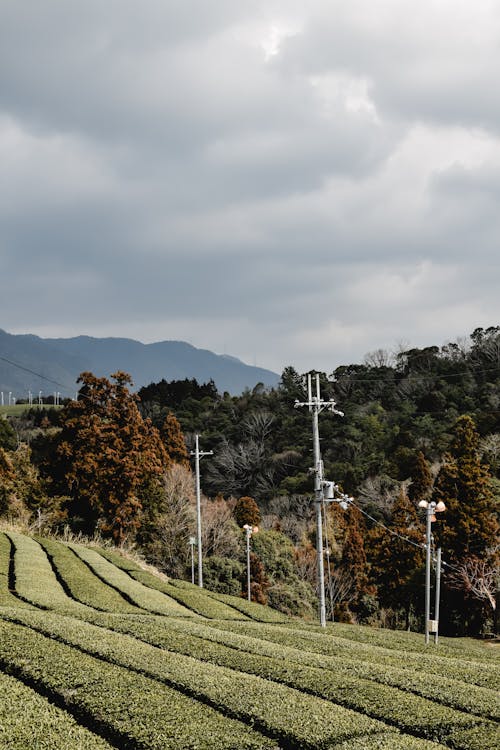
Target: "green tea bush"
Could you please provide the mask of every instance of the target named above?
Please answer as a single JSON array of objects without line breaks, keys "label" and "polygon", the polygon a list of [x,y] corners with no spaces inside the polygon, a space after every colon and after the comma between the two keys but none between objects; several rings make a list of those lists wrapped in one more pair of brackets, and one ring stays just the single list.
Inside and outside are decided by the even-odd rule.
[{"label": "green tea bush", "polygon": [[386,730],[384,726],[378,722],[317,697],[301,693],[294,689],[248,674],[198,661],[188,656],[161,650],[124,635],[113,633],[74,619],[51,616],[49,629],[47,616],[24,618],[39,621],[41,628],[47,628],[50,634],[122,667],[128,667],[165,682],[170,686],[203,700],[227,715],[245,722],[250,722],[264,732],[294,746],[312,747],[344,740],[357,735]]},{"label": "green tea bush", "polygon": [[111,750],[111,746],[103,739],[89,730],[79,725],[72,716],[51,703],[32,689],[13,677],[0,672],[0,692],[2,696],[0,703],[0,747],[4,750],[25,750],[30,747],[39,750],[78,750]]},{"label": "green tea bush", "polygon": [[38,607],[45,609],[56,609],[60,611],[84,614],[86,607],[68,597],[58,580],[43,549],[36,541],[29,537],[15,532],[7,532],[15,547],[14,563],[15,585],[17,593],[27,601]]},{"label": "green tea bush", "polygon": [[11,543],[9,539],[5,534],[0,532],[0,607],[4,606],[15,607],[29,606],[13,594],[9,588],[9,574],[11,547]]},{"label": "green tea bush", "polygon": [[135,605],[145,610],[155,613],[170,616],[192,616],[191,612],[176,601],[158,591],[153,590],[132,579],[125,571],[115,566],[96,551],[70,542],[68,546],[84,561],[85,561],[98,577],[125,595]]},{"label": "green tea bush", "polygon": [[[293,742],[307,742],[301,727],[306,726],[308,732],[314,731],[325,740],[331,733],[330,722],[335,721],[338,733],[350,736],[346,728],[354,723],[355,735],[368,730],[365,715],[393,724],[410,734],[437,740],[445,738],[449,731],[459,726],[468,728],[477,723],[475,719],[429,701],[386,687],[321,670],[290,664],[286,661],[247,654],[242,659],[241,654],[219,644],[207,644],[181,633],[170,633],[167,646],[176,653],[169,653],[132,638],[72,619],[27,612],[17,619],[35,626],[43,632],[109,661],[144,673],[205,700],[236,718],[255,721],[269,733],[291,741],[290,733],[293,729]],[[307,715],[308,710],[325,717],[312,727]],[[296,690],[302,691],[301,708],[297,708]],[[342,704],[360,713],[345,711],[335,704]],[[382,730],[375,724],[368,729],[373,732]],[[217,663],[202,663],[192,656]],[[313,695],[318,696],[319,705],[315,705]],[[332,704],[321,699],[326,697]],[[278,705],[281,715],[278,719]]]},{"label": "green tea bush", "polygon": [[209,596],[204,589],[192,590],[187,590],[176,587],[169,583],[164,581],[148,572],[143,570],[137,571],[130,571],[131,577],[149,587],[158,590],[174,599],[184,606],[201,616],[213,619],[224,619],[228,620],[237,619],[247,619],[244,614],[225,604]]},{"label": "green tea bush", "polygon": [[92,722],[100,734],[121,750],[229,750],[265,750],[278,747],[277,743],[239,722],[226,717],[211,708],[156,681],[88,655],[27,628],[0,620],[0,667],[31,683],[36,689],[46,692],[52,700],[64,705],[82,721]]},{"label": "green tea bush", "polygon": [[106,584],[97,577],[75,553],[64,544],[52,539],[36,538],[50,558],[61,579],[63,579],[73,598],[89,606],[100,610],[129,613],[139,613],[140,609],[128,603],[117,591]]},{"label": "green tea bush", "polygon": [[[415,722],[425,724],[427,716],[430,722],[425,732],[434,736],[434,723],[443,721],[443,713],[430,707],[439,704],[487,718],[500,720],[500,698],[498,691],[465,684],[461,682],[401,668],[382,666],[368,662],[326,656],[273,643],[258,638],[236,634],[197,622],[160,621],[155,623],[117,620],[97,622],[94,617],[94,622],[135,636],[150,643],[234,668],[261,674],[262,664],[272,679],[286,681],[294,672],[294,664],[321,670],[318,680],[313,680],[313,685],[305,685],[305,689],[327,696],[323,683],[343,686],[367,683],[371,687],[364,692],[369,695],[373,692],[376,697],[375,703],[363,709],[361,700],[355,707],[372,715],[384,716],[377,707],[381,696],[387,698],[388,706],[405,705],[412,701],[411,693],[430,700],[419,703],[417,698],[412,705],[419,713],[418,720],[408,719],[412,728]],[[336,696],[332,693],[332,699],[351,706],[354,697]],[[403,711],[403,718],[396,722],[400,727],[405,719]],[[280,677],[286,664],[285,678]],[[265,661],[256,657],[269,657]],[[353,686],[353,696],[357,692]]]},{"label": "green tea bush", "polygon": [[498,665],[489,663],[465,660],[459,658],[441,657],[434,651],[423,654],[409,652],[356,642],[352,640],[329,635],[304,629],[300,627],[295,628],[283,626],[263,627],[251,622],[237,622],[225,624],[219,621],[217,627],[260,637],[280,644],[329,656],[340,656],[373,662],[382,665],[402,667],[442,676],[493,689],[498,688]]}]

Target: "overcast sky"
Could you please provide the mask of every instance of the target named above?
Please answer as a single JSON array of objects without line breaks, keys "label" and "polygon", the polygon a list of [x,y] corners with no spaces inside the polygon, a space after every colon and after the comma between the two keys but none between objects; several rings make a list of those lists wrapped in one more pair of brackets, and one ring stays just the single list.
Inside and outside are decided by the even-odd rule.
[{"label": "overcast sky", "polygon": [[493,0],[140,0],[0,0],[0,326],[11,333],[34,333],[44,337],[123,336],[146,342],[177,339],[280,372],[287,365],[330,372],[338,365],[362,361],[364,354],[381,347],[440,345],[500,321],[500,2]]}]

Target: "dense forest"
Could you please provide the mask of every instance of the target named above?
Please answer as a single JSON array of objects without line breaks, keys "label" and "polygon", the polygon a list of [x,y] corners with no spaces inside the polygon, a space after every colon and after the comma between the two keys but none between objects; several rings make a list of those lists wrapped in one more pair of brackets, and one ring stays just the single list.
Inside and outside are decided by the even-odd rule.
[{"label": "dense forest", "polygon": [[[316,612],[316,528],[313,496],[311,415],[306,408],[295,408],[306,399],[304,375],[287,366],[276,389],[257,387],[238,396],[219,393],[212,382],[201,384],[193,380],[152,383],[135,394],[128,374],[115,372],[109,379],[82,372],[78,401],[69,401],[60,409],[29,409],[21,416],[0,421],[0,514],[5,520],[47,531],[99,534],[117,544],[131,546],[168,575],[190,577],[190,540],[195,528],[195,501],[191,454],[197,434],[203,451],[214,451],[201,462],[204,584],[216,591],[246,595],[245,540],[244,523],[260,528],[251,538],[251,597],[292,614],[313,617]],[[498,503],[500,495],[500,326],[477,330],[460,342],[390,353],[380,350],[368,354],[362,364],[348,365],[320,375],[321,397],[334,403],[343,416],[325,411],[318,417],[325,477],[354,499],[345,510],[334,503],[324,505],[325,561],[328,618],[392,627],[423,628],[425,516],[418,504],[424,500],[443,501],[448,509],[433,521],[433,544],[442,548],[444,563],[440,630],[447,634],[485,634],[496,630],[496,603],[498,588]]]}]

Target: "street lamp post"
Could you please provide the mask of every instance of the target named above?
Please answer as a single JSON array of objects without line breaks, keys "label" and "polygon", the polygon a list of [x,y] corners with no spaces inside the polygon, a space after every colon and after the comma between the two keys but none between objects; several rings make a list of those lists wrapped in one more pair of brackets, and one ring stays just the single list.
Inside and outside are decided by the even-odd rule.
[{"label": "street lamp post", "polygon": [[[431,631],[435,634],[435,643],[437,643],[438,622],[437,619],[439,615],[439,605],[436,599],[436,605],[435,618],[432,622],[430,619],[430,587],[431,565],[431,550],[432,528],[432,523],[436,521],[435,513],[443,512],[447,509],[443,501],[438,502],[422,500],[417,504],[422,508],[426,510],[426,565],[425,588],[425,643],[429,644],[429,635]],[[436,595],[438,592],[438,587],[436,587]]]},{"label": "street lamp post", "polygon": [[435,611],[436,629],[434,635],[434,641],[436,645],[438,642],[439,615],[440,603],[440,595],[441,573],[441,547],[438,547],[436,553],[436,578],[435,601]]},{"label": "street lamp post", "polygon": [[189,543],[191,550],[191,581],[193,585],[195,582],[195,577],[194,554],[194,548],[196,544],[196,537],[192,536],[191,535],[189,539]]},{"label": "street lamp post", "polygon": [[257,533],[259,529],[258,526],[253,526],[249,524],[244,524],[243,528],[246,533],[246,548],[247,570],[247,597],[248,601],[251,601],[251,582],[250,559],[250,539],[253,533]]}]

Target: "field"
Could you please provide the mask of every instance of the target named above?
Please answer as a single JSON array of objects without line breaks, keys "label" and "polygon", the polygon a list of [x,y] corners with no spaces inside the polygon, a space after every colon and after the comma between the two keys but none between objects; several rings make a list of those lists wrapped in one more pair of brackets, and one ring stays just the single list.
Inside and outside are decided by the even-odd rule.
[{"label": "field", "polygon": [[188,583],[156,577],[117,552],[8,532],[0,534],[0,745],[13,750],[112,748],[123,750],[241,749],[374,750],[497,750],[500,746],[499,654],[495,647],[463,639],[440,639],[440,644],[425,646],[421,635],[330,623],[325,630],[239,598],[213,594]]},{"label": "field", "polygon": [[[60,409],[62,407],[51,404],[41,404],[35,403],[31,406],[25,403],[21,404],[13,404],[9,405],[4,403],[3,407],[0,404],[0,417],[6,417],[11,416],[18,417],[22,416],[25,411],[32,409]],[[4,391],[4,400],[6,400],[6,395]]]}]

